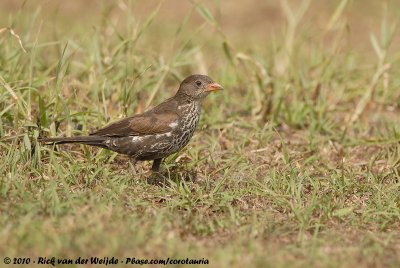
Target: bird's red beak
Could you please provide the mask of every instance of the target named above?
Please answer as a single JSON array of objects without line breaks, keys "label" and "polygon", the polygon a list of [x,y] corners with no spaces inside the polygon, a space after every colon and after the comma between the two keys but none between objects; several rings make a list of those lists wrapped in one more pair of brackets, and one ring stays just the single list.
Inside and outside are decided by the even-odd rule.
[{"label": "bird's red beak", "polygon": [[223,90],[223,88],[220,84],[216,83],[212,83],[211,85],[210,83],[205,91],[208,92],[210,92],[219,90]]}]

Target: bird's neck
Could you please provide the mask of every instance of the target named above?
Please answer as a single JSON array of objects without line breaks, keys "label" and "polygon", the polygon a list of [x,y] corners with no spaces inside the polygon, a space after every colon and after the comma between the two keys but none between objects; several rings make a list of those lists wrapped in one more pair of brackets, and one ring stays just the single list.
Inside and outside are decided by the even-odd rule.
[{"label": "bird's neck", "polygon": [[178,100],[178,104],[181,105],[185,105],[193,103],[200,103],[200,100],[194,98],[190,96],[183,93],[180,93],[178,90],[178,93],[176,95],[176,99]]},{"label": "bird's neck", "polygon": [[182,112],[186,114],[190,114],[190,115],[194,113],[198,115],[200,115],[201,109],[201,100],[197,99],[195,99],[192,97],[186,95],[184,96],[179,96],[179,98],[177,98],[178,102],[178,109]]}]

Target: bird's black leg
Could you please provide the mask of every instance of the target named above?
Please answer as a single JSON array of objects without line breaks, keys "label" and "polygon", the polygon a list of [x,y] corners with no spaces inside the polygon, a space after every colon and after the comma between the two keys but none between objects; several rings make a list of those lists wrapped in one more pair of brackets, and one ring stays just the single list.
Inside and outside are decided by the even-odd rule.
[{"label": "bird's black leg", "polygon": [[160,159],[154,159],[153,163],[152,168],[151,167],[153,173],[148,177],[147,182],[150,184],[161,186],[164,186],[166,182],[167,178],[162,174],[159,172],[161,161],[162,163],[162,158],[158,158]]},{"label": "bird's black leg", "polygon": [[159,172],[160,165],[162,160],[162,158],[158,158],[160,159],[155,159],[153,162],[152,168],[151,168],[153,172]]}]

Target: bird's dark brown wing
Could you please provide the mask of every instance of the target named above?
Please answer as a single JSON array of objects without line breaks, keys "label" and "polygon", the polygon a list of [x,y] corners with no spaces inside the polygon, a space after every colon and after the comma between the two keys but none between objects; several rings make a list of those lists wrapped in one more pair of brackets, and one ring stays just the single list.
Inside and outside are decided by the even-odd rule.
[{"label": "bird's dark brown wing", "polygon": [[176,112],[176,103],[168,100],[147,112],[123,119],[109,125],[90,134],[91,135],[120,137],[131,136],[152,135],[166,133],[172,130],[177,124],[178,119],[178,115]]}]

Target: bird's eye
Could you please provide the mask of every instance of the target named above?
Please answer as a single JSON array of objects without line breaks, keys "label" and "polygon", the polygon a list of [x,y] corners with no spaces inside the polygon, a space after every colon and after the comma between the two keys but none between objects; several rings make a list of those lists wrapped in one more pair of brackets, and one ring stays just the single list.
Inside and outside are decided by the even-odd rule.
[{"label": "bird's eye", "polygon": [[201,86],[202,84],[202,82],[198,80],[198,81],[195,82],[197,86]]}]

